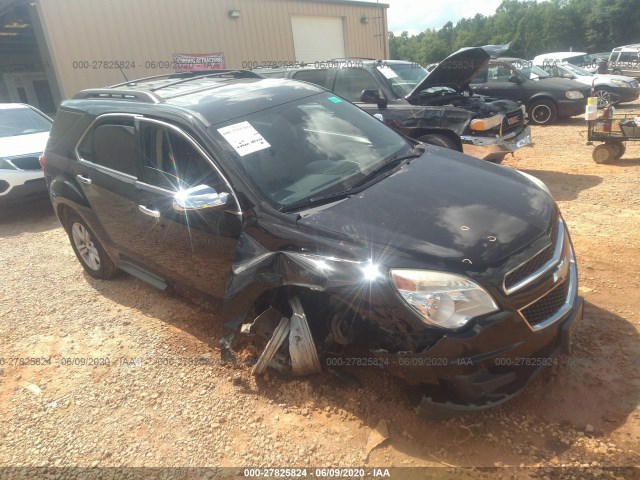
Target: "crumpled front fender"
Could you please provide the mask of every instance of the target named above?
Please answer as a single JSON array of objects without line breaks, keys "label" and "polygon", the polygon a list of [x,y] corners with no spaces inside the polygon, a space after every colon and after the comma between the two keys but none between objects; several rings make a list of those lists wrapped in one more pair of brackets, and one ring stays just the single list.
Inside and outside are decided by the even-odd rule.
[{"label": "crumpled front fender", "polygon": [[330,289],[342,289],[361,288],[365,279],[363,270],[367,263],[352,260],[348,260],[301,251],[270,251],[244,231],[239,240],[238,246],[225,292],[223,307],[223,317],[225,330],[221,345],[224,356],[233,346],[235,334],[251,313],[255,303],[265,292],[284,286],[296,286],[315,291],[326,291]]}]

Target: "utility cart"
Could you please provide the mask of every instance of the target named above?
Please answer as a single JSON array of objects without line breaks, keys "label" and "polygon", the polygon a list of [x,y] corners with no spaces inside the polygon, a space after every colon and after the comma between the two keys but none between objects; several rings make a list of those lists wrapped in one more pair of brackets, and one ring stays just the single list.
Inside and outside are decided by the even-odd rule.
[{"label": "utility cart", "polygon": [[634,121],[635,117],[640,115],[635,113],[611,113],[610,107],[606,107],[598,118],[587,121],[588,127],[588,140],[587,145],[593,145],[593,142],[603,142],[595,147],[592,154],[593,160],[597,163],[605,163],[622,157],[626,149],[625,142],[630,141],[640,141],[640,127]]}]

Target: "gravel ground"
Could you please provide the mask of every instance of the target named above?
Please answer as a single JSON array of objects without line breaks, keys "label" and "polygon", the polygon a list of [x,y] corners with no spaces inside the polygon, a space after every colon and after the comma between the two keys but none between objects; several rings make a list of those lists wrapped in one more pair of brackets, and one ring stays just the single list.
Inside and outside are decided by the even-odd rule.
[{"label": "gravel ground", "polygon": [[[287,382],[275,377],[253,378],[247,365],[233,367],[219,363],[220,315],[178,295],[164,294],[124,274],[109,282],[95,280],[84,274],[47,200],[0,211],[0,359],[0,449],[0,466],[11,467],[374,467],[437,467],[434,478],[640,478],[640,470],[613,471],[607,468],[639,466],[640,424],[639,262],[640,258],[640,144],[629,143],[624,158],[608,166],[593,163],[583,121],[578,116],[551,127],[533,127],[535,145],[505,160],[504,164],[536,175],[549,185],[571,230],[580,269],[580,292],[585,298],[585,320],[577,332],[575,353],[538,377],[519,397],[498,409],[439,422],[417,419],[406,394],[392,378],[359,374],[363,388],[348,385],[331,375]],[[377,438],[372,433],[386,423],[390,438],[369,452]],[[474,467],[520,467],[483,471]]]}]

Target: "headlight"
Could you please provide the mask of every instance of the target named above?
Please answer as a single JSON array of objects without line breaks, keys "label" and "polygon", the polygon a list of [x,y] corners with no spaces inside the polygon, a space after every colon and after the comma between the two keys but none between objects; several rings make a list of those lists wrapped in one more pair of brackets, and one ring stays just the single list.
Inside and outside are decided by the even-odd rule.
[{"label": "headlight", "polygon": [[391,282],[404,299],[421,317],[424,323],[442,328],[455,329],[462,327],[472,318],[499,310],[497,305],[491,296],[481,287],[472,281],[462,276],[433,271],[401,269],[391,269]]},{"label": "headlight", "polygon": [[479,119],[475,119],[470,122],[470,129],[476,131],[483,131],[500,126],[503,120],[503,115],[495,115],[489,118]]},{"label": "headlight", "polygon": [[626,88],[632,88],[631,84],[627,82],[620,80],[614,79],[610,81],[612,82],[611,83],[616,86]]},{"label": "headlight", "polygon": [[577,91],[566,91],[565,94],[566,98],[571,99],[580,99],[584,98],[584,96],[581,92]]},{"label": "headlight", "polygon": [[5,160],[1,158],[0,159],[0,169],[5,169],[14,170],[15,168],[15,167]]}]

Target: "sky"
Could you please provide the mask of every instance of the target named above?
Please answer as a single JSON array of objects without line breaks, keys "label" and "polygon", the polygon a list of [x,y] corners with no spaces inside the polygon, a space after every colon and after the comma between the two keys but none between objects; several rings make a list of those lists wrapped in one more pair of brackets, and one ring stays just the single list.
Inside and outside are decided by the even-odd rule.
[{"label": "sky", "polygon": [[447,21],[451,21],[455,25],[458,20],[474,16],[478,13],[485,15],[492,15],[503,0],[380,0],[380,3],[389,4],[388,15],[389,30],[397,34],[405,30],[412,34],[417,34],[428,28],[441,28]]}]

